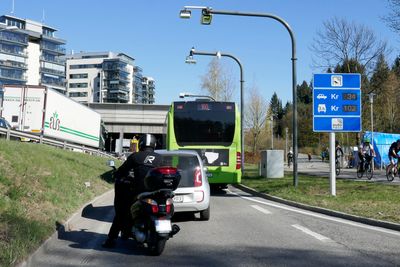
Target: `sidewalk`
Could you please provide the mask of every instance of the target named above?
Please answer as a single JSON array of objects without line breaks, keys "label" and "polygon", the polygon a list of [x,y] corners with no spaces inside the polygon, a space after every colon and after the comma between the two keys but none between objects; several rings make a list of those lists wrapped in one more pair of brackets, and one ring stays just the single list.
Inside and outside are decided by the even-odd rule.
[{"label": "sidewalk", "polygon": [[[303,154],[299,154],[298,163],[298,173],[303,174],[313,175],[323,177],[330,177],[329,162],[322,162],[321,159],[314,158],[310,161],[308,161],[307,155]],[[340,179],[350,179],[356,181],[368,181],[380,183],[400,185],[400,179],[398,176],[391,182],[388,181],[386,177],[385,170],[374,170],[374,175],[370,181],[365,176],[365,174],[362,178],[358,178],[356,172],[356,168],[341,168],[340,174],[335,178]],[[293,165],[289,168],[285,163],[285,172],[293,172]]]}]

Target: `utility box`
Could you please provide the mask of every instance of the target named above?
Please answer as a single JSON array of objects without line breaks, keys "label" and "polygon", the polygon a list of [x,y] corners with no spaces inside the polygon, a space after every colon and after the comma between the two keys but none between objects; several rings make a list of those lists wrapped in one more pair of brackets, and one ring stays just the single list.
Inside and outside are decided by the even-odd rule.
[{"label": "utility box", "polygon": [[268,178],[283,178],[284,176],[284,151],[282,150],[264,150],[262,151],[261,152],[261,167],[260,165],[261,172],[261,176]]}]

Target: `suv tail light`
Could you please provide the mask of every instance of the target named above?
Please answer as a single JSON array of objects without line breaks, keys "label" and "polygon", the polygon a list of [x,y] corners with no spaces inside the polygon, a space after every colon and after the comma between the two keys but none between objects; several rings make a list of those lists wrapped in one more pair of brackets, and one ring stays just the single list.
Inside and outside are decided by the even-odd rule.
[{"label": "suv tail light", "polygon": [[202,175],[200,167],[197,167],[195,171],[194,178],[194,186],[197,187],[202,186]]},{"label": "suv tail light", "polygon": [[237,171],[239,169],[241,169],[241,152],[237,152],[236,155],[237,156],[236,161],[236,167]]}]

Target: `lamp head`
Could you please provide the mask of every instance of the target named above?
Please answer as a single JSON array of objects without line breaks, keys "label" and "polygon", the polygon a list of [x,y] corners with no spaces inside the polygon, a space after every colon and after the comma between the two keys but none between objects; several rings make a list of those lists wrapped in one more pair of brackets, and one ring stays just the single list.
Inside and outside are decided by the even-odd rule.
[{"label": "lamp head", "polygon": [[184,9],[180,11],[180,18],[185,19],[190,19],[191,17],[191,11],[187,9]]}]

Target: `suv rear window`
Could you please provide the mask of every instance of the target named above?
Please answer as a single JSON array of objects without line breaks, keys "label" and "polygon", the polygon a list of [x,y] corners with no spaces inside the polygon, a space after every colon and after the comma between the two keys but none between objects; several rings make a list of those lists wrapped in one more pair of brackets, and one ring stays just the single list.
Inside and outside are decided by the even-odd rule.
[{"label": "suv rear window", "polygon": [[194,183],[195,175],[196,168],[200,167],[200,164],[197,156],[191,155],[162,155],[162,165],[165,166],[171,166],[176,167],[179,171],[181,175],[181,179],[179,185],[177,186],[181,188],[184,187],[194,187]]}]

